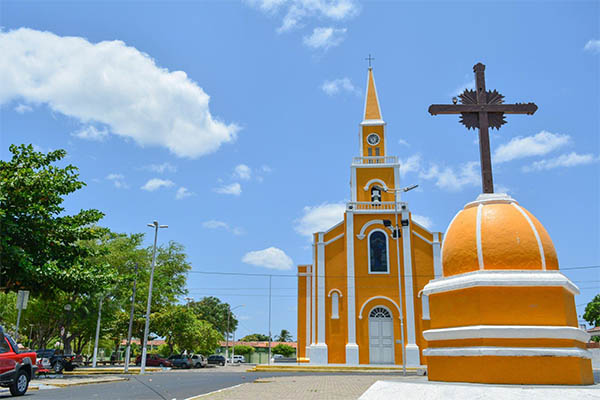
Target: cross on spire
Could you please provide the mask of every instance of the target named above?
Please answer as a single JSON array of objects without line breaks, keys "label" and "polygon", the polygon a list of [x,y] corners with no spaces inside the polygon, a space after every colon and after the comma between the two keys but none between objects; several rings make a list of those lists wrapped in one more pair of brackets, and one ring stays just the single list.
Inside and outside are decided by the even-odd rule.
[{"label": "cross on spire", "polygon": [[369,68],[372,68],[371,61],[375,60],[375,58],[371,57],[371,54],[368,54],[370,55],[366,58],[364,59],[367,60],[369,63]]},{"label": "cross on spire", "polygon": [[483,193],[494,193],[488,127],[499,129],[506,122],[504,114],[522,114],[533,115],[538,107],[533,103],[504,104],[504,96],[496,91],[486,91],[484,72],[486,66],[479,62],[473,67],[476,83],[476,90],[465,89],[459,96],[461,104],[456,104],[458,99],[453,98],[453,104],[440,105],[435,103],[428,108],[431,115],[446,114],[461,114],[460,122],[469,129],[479,128],[479,143]]}]

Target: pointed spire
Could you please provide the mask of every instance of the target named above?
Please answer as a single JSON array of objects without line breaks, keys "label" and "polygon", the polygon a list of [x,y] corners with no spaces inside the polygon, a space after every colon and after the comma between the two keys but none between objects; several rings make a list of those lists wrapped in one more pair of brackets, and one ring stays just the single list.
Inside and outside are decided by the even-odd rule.
[{"label": "pointed spire", "polygon": [[367,89],[366,94],[364,114],[364,121],[383,123],[382,118],[381,111],[379,105],[377,93],[373,75],[372,67],[369,67],[368,70]]}]

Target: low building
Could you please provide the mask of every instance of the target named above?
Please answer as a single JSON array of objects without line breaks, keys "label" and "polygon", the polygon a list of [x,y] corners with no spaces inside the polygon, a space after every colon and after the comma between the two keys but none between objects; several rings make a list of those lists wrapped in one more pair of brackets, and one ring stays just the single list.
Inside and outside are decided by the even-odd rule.
[{"label": "low building", "polygon": [[[227,344],[229,343],[230,353],[234,346],[248,346],[254,348],[254,352],[250,353],[249,355],[245,355],[247,363],[260,364],[268,363],[268,349],[269,341],[229,341],[231,342],[222,341],[218,344],[221,346],[217,349],[216,354],[220,354],[225,355],[226,353]],[[296,358],[297,342],[283,342],[273,341],[271,344],[271,349],[280,344],[287,345],[293,347],[295,351],[290,357]]]}]

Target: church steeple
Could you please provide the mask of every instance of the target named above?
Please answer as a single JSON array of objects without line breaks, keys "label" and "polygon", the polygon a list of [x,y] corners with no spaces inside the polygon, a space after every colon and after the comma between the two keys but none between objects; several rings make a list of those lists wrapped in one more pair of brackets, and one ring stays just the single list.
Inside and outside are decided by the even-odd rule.
[{"label": "church steeple", "polygon": [[[373,73],[373,68],[369,65],[367,79],[367,84],[363,120],[361,123],[360,136],[360,153],[362,157],[382,157],[386,155],[385,150],[385,142],[384,129],[385,123],[383,120],[376,88]],[[374,159],[370,161],[380,161]]]},{"label": "church steeple", "polygon": [[365,101],[364,116],[364,122],[368,121],[372,122],[377,121],[382,123],[382,117],[377,94],[373,73],[372,67],[369,67],[368,71],[367,84],[367,88]]}]

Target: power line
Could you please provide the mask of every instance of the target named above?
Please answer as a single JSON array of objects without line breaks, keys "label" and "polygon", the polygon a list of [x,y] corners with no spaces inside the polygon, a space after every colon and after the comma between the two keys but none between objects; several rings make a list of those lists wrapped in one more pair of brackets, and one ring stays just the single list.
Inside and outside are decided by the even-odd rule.
[{"label": "power line", "polygon": [[[297,274],[256,273],[236,272],[210,271],[190,270],[189,273],[205,274],[210,275],[240,276],[246,276],[267,277],[271,276],[278,277],[292,277],[296,278],[300,276]],[[588,269],[600,268],[600,264],[595,266],[590,266],[572,267],[560,268],[558,271]],[[402,277],[427,277],[433,279],[435,274],[431,273],[429,274],[409,274],[399,275]],[[349,275],[326,275],[327,278],[347,278]],[[366,275],[352,275],[356,278],[361,277],[373,277],[373,275],[370,274]]]}]

